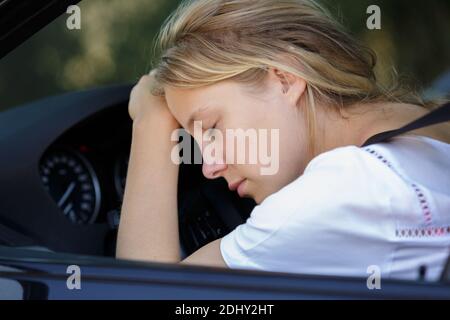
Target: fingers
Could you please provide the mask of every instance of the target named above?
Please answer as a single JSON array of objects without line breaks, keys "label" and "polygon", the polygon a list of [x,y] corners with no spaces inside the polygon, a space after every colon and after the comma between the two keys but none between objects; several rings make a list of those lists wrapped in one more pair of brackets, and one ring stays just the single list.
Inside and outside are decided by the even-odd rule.
[{"label": "fingers", "polygon": [[149,72],[151,73],[141,76],[141,77],[136,85],[136,86],[140,87],[144,87],[147,89],[152,89],[155,84],[154,80],[155,82],[154,76],[156,72],[156,69],[154,69]]},{"label": "fingers", "polygon": [[141,85],[144,84],[149,83],[150,79],[149,75],[145,75],[141,76],[141,77],[138,82],[137,85]]}]

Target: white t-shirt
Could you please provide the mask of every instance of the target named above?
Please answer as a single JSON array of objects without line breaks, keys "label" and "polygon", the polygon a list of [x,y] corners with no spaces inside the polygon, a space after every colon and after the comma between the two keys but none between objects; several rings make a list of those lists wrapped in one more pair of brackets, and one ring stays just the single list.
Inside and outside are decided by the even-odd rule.
[{"label": "white t-shirt", "polygon": [[394,137],[390,143],[379,143],[363,147],[349,146],[337,148],[321,154],[310,161],[302,176],[268,197],[254,208],[248,220],[222,239],[220,247],[223,258],[230,268],[249,269],[306,274],[368,277],[368,266],[378,266],[382,278],[417,279],[419,267],[423,265],[427,267],[426,280],[437,280],[450,253],[450,144],[422,136],[410,135]]}]

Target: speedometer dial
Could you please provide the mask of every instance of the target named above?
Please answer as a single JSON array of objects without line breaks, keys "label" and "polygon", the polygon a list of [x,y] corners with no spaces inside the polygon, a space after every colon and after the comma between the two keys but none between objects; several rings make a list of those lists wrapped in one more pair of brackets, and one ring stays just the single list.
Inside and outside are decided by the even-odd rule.
[{"label": "speedometer dial", "polygon": [[89,162],[78,152],[70,150],[56,150],[47,154],[42,158],[40,166],[40,175],[45,188],[61,210],[73,223],[80,224],[88,224],[94,222],[98,214],[100,207],[101,196],[98,178]]}]

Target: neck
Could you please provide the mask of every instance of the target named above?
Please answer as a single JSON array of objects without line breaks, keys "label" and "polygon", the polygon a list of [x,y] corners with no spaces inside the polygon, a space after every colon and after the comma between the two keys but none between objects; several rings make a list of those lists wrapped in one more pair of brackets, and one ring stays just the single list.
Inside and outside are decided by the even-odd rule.
[{"label": "neck", "polygon": [[318,109],[317,143],[315,147],[316,152],[315,156],[321,153],[332,150],[339,147],[354,145],[359,146],[363,145],[365,141],[375,134],[385,131],[396,129],[429,112],[425,108],[413,105],[393,103],[372,103],[355,105],[343,111],[344,118],[339,113],[331,112],[320,112],[320,110],[326,110],[319,106]]}]

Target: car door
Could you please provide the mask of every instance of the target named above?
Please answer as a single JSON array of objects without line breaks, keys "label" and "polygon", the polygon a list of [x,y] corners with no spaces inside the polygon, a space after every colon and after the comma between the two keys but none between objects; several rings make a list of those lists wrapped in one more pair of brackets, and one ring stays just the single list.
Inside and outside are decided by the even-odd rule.
[{"label": "car door", "polygon": [[269,300],[316,299],[450,299],[450,286],[447,269],[446,279],[435,283],[381,279],[381,289],[368,289],[366,278],[353,278],[288,274],[239,270],[231,270],[203,267],[161,264],[50,252],[42,248],[18,248],[0,247],[0,299],[69,299],[132,299],[173,300]]}]

